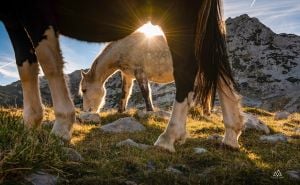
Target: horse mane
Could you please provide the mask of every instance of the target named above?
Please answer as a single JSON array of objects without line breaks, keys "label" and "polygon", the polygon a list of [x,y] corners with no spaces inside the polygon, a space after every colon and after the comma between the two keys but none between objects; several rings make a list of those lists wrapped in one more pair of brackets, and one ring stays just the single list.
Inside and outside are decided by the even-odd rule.
[{"label": "horse mane", "polygon": [[[196,78],[194,90],[195,94],[195,101],[202,105],[206,105],[210,103],[213,103],[216,91],[220,81],[223,80],[227,86],[235,85],[230,66],[227,51],[225,39],[225,24],[223,23],[222,0],[203,0],[198,14],[198,19],[196,31],[195,46],[195,54],[198,61],[198,70]],[[212,97],[212,102],[207,102],[211,99]]]},{"label": "horse mane", "polygon": [[90,79],[94,79],[94,75],[96,72],[97,66],[99,63],[100,61],[101,63],[101,59],[98,58],[102,57],[101,58],[108,54],[109,54],[109,53],[111,49],[117,42],[118,41],[113,41],[115,42],[109,42],[102,51],[96,58],[92,64],[90,69],[87,74],[88,74],[88,75]]}]

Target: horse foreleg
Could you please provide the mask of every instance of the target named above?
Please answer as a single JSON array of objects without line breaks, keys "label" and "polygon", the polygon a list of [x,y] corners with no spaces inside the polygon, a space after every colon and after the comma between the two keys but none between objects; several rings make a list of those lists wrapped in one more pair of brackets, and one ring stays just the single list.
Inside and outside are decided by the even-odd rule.
[{"label": "horse foreleg", "polygon": [[4,23],[14,48],[16,60],[18,66],[18,70],[21,81],[23,93],[23,102],[24,108],[23,117],[25,125],[31,127],[35,127],[39,126],[43,118],[43,109],[41,101],[40,91],[39,89],[38,78],[39,68],[33,46],[23,26],[18,23],[17,21],[13,20],[5,20]]},{"label": "horse foreleg", "polygon": [[148,80],[147,76],[141,71],[137,71],[135,74],[136,79],[140,89],[146,105],[146,110],[149,111],[153,111],[154,109],[154,107],[152,102],[152,98],[151,89]]},{"label": "horse foreleg", "polygon": [[122,73],[122,91],[121,98],[119,102],[118,112],[122,113],[123,112],[125,111],[127,105],[132,89],[133,79],[130,77]]},{"label": "horse foreleg", "polygon": [[223,119],[225,127],[225,134],[224,138],[222,142],[224,144],[234,148],[239,148],[238,139],[241,134],[242,129],[244,125],[243,122],[243,117],[241,113],[240,106],[240,101],[241,97],[235,92],[232,86],[230,86],[226,85],[224,81],[222,79],[217,89],[219,96],[223,115]]},{"label": "horse foreleg", "polygon": [[46,37],[46,39],[41,40],[36,48],[37,55],[42,68],[48,81],[53,103],[56,120],[52,130],[52,133],[66,140],[70,140],[71,136],[71,132],[72,126],[75,121],[75,110],[69,94],[63,72],[63,62],[60,50],[57,36],[53,28],[50,25],[50,28],[46,30],[44,34]]},{"label": "horse foreleg", "polygon": [[18,70],[20,77],[22,85],[23,93],[23,99],[24,111],[23,115],[24,123],[29,127],[35,127],[39,126],[43,118],[43,108],[42,106],[40,92],[39,87],[38,76],[39,68],[38,63],[29,64],[29,62],[24,62],[22,66],[18,66]]}]

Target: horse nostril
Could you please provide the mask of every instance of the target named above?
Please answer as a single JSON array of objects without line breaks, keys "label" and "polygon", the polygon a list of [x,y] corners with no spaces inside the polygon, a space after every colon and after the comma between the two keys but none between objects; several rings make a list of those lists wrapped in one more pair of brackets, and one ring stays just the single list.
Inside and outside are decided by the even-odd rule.
[{"label": "horse nostril", "polygon": [[89,107],[88,112],[91,112],[92,110],[92,108],[90,108]]}]

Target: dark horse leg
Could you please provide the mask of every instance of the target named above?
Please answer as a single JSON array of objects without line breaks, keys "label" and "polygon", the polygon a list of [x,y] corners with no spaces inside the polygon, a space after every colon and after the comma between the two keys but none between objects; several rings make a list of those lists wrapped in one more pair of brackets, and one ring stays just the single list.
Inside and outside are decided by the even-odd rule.
[{"label": "dark horse leg", "polygon": [[197,71],[197,64],[195,60],[194,53],[194,37],[190,34],[186,33],[182,33],[182,36],[174,37],[166,35],[168,42],[172,55],[173,60],[174,76],[176,87],[176,98],[174,102],[173,107],[171,118],[168,125],[166,129],[159,137],[155,143],[155,145],[165,148],[170,151],[174,152],[174,142],[178,141],[182,144],[184,143],[187,135],[186,128],[186,120],[189,108],[192,102],[193,98],[193,94],[194,82]]},{"label": "dark horse leg", "polygon": [[194,7],[187,6],[186,1],[177,1],[175,8],[170,10],[169,22],[163,26],[172,55],[174,68],[174,76],[176,87],[176,98],[173,107],[172,116],[166,129],[159,137],[154,145],[168,149],[170,151],[175,151],[174,146],[174,141],[184,142],[186,137],[186,119],[189,107],[195,100],[205,108],[218,88],[222,107],[225,129],[225,136],[222,142],[225,144],[235,148],[239,148],[238,140],[243,124],[239,106],[239,97],[233,88],[233,81],[227,55],[222,19],[221,0],[203,0],[201,1],[194,1]]},{"label": "dark horse leg", "polygon": [[63,72],[63,62],[60,50],[58,39],[58,34],[56,30],[56,23],[51,10],[51,4],[47,4],[48,1],[44,2],[37,1],[34,5],[26,5],[31,7],[27,12],[26,19],[22,22],[24,22],[24,26],[34,45],[38,60],[46,77],[48,81],[53,103],[56,120],[54,125],[52,129],[52,133],[60,137],[65,140],[70,140],[71,136],[71,132],[72,126],[75,121],[75,110],[69,94]]},{"label": "dark horse leg", "polygon": [[35,127],[39,126],[42,120],[43,116],[43,110],[39,88],[38,78],[39,68],[37,60],[32,43],[26,32],[25,28],[21,24],[11,17],[3,21],[7,30],[15,52],[15,55],[23,91],[23,102],[24,110],[23,117],[25,125],[31,127]]},{"label": "dark horse leg", "polygon": [[130,76],[127,75],[122,72],[121,74],[122,76],[122,91],[121,98],[119,102],[118,112],[122,113],[123,112],[125,111],[129,98],[130,95],[132,90],[133,80]]},{"label": "dark horse leg", "polygon": [[144,100],[146,105],[146,110],[149,111],[153,111],[154,109],[153,105],[152,100],[151,88],[149,87],[150,83],[149,85],[148,79],[144,72],[141,70],[139,70],[135,72],[135,77],[136,79],[142,94]]}]

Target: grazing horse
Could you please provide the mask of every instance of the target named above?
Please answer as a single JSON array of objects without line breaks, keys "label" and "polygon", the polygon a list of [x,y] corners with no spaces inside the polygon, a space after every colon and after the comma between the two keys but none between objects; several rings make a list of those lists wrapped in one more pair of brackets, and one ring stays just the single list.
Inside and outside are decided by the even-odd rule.
[{"label": "grazing horse", "polygon": [[243,125],[239,104],[239,97],[233,89],[234,82],[231,72],[226,49],[224,24],[222,18],[222,0],[132,0],[112,0],[108,1],[100,0],[79,1],[69,0],[2,0],[0,7],[0,19],[4,24],[11,40],[14,49],[23,91],[24,111],[23,116],[25,124],[29,126],[37,126],[41,123],[43,116],[43,109],[40,96],[38,81],[39,63],[48,81],[53,101],[56,120],[51,132],[63,139],[70,140],[72,127],[75,120],[75,110],[63,75],[63,61],[58,41],[59,33],[79,40],[91,42],[105,42],[118,40],[130,34],[146,22],[150,21],[156,25],[160,25],[164,32],[172,55],[176,94],[171,117],[167,127],[154,144],[170,151],[175,151],[174,146],[175,141],[183,143],[186,137],[186,119],[189,107],[195,102],[203,105],[218,91],[220,95],[220,99],[225,127],[225,135],[222,143],[235,148],[239,147],[238,141]]},{"label": "grazing horse", "polygon": [[143,33],[139,31],[137,31],[132,34],[120,40],[110,43],[94,61],[90,69],[87,73],[81,72],[82,79],[80,83],[80,89],[83,99],[83,110],[86,111],[98,112],[104,103],[104,98],[106,93],[104,85],[107,79],[118,70],[120,70],[122,75],[122,94],[119,103],[119,107],[118,111],[121,112],[125,111],[126,106],[132,90],[133,80],[136,79],[145,102],[147,111],[154,111],[152,100],[151,91],[148,80],[157,83],[169,83],[174,81],[173,74],[172,59],[170,51],[164,36],[160,35],[148,37]]}]

